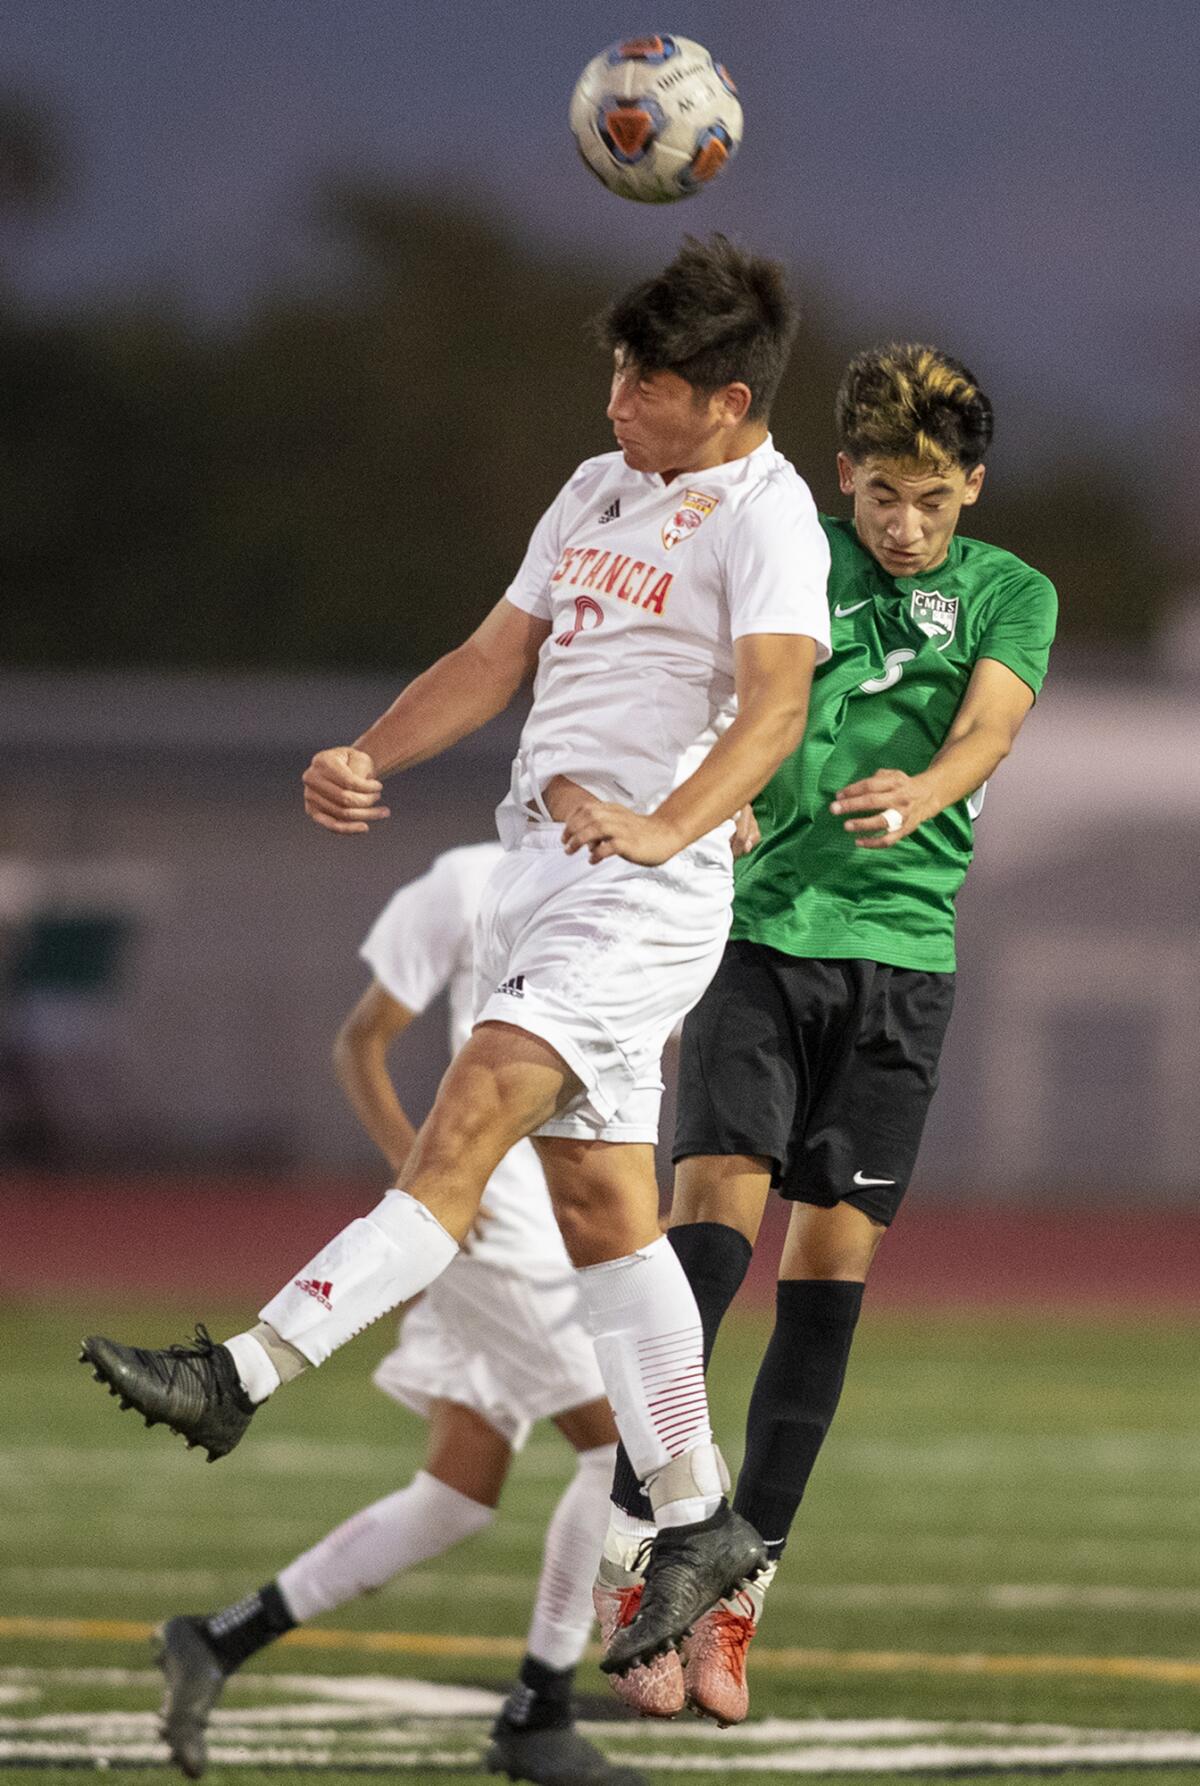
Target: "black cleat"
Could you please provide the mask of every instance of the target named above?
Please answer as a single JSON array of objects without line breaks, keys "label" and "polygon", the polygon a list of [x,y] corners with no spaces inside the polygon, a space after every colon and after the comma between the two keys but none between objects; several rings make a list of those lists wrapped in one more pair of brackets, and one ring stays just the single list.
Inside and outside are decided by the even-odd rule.
[{"label": "black cleat", "polygon": [[165,1691],[160,1713],[160,1733],[170,1749],[172,1759],[188,1779],[200,1779],[208,1760],[205,1739],[208,1717],[228,1678],[202,1633],[200,1618],[179,1615],[158,1628],[151,1639],[154,1656],[165,1678]]},{"label": "black cleat", "polygon": [[91,1365],[94,1379],[105,1384],[124,1409],[133,1407],[144,1416],[147,1427],[162,1422],[188,1442],[189,1448],[199,1445],[206,1448],[210,1462],[227,1454],[239,1442],[256,1408],[243,1391],[231,1356],[224,1346],[214,1344],[205,1328],[197,1323],[194,1343],[155,1350],[128,1347],[99,1335],[90,1336],[82,1342],[80,1361]]},{"label": "black cleat", "polygon": [[766,1548],[755,1529],[723,1500],[717,1512],[702,1522],[659,1530],[651,1547],[645,1583],[638,1612],[630,1624],[617,1631],[599,1665],[604,1673],[620,1675],[676,1645],[696,1620],[745,1581],[754,1579],[767,1564]]},{"label": "black cleat", "polygon": [[485,1759],[488,1772],[506,1774],[510,1781],[529,1781],[541,1786],[649,1786],[645,1775],[635,1769],[611,1762],[572,1726],[528,1730],[508,1723],[501,1715],[492,1730],[492,1740]]}]

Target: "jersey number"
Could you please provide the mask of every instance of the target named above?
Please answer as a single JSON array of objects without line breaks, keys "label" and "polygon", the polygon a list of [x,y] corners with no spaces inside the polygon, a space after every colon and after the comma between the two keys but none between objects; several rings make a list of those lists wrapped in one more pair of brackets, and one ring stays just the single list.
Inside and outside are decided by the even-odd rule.
[{"label": "jersey number", "polygon": [[[569,646],[579,633],[589,630],[594,630],[604,622],[604,610],[591,596],[581,595],[575,597],[575,623],[573,627],[557,636],[555,642],[562,646]],[[588,615],[594,618],[589,626]]]}]

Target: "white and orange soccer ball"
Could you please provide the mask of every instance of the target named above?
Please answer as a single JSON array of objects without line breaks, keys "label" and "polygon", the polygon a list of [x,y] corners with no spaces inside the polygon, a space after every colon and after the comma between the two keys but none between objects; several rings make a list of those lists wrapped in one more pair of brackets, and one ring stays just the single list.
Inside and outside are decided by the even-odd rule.
[{"label": "white and orange soccer ball", "polygon": [[664,34],[624,40],[605,49],[587,65],[576,84],[570,107],[570,125],[584,161],[610,190],[622,197],[644,203],[667,203],[696,193],[724,169],[738,149],[743,129],[742,109],[731,77],[702,45],[681,36]]}]

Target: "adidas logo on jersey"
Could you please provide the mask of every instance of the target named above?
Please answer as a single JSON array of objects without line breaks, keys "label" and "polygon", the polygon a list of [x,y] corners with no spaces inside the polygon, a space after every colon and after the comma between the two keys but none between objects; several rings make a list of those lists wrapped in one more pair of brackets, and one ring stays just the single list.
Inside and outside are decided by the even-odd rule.
[{"label": "adidas logo on jersey", "polygon": [[600,524],[604,524],[619,518],[620,512],[620,500],[618,496],[598,518]]},{"label": "adidas logo on jersey", "polygon": [[497,989],[497,993],[511,996],[520,999],[524,997],[524,975],[519,974],[508,979],[501,983]]},{"label": "adidas logo on jersey", "polygon": [[313,1279],[295,1280],[295,1286],[313,1297],[327,1310],[332,1312],[331,1296],[333,1287],[331,1281],[322,1281]]}]

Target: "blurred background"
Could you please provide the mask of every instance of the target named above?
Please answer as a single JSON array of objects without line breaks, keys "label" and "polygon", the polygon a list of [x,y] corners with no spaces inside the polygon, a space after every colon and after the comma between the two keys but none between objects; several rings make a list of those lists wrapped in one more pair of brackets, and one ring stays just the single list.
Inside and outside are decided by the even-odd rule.
[{"label": "blurred background", "polygon": [[[1200,1563],[1196,1510],[1197,1067],[1200,1062],[1200,403],[1200,164],[1195,99],[1200,13],[1193,0],[844,1],[829,7],[694,0],[670,17],[577,0],[518,8],[367,0],[7,1],[0,35],[0,1432],[0,1502],[22,1551],[0,1557],[0,1694],[59,1693],[67,1757],[81,1707],[112,1707],[113,1684],[60,1666],[95,1659],[141,1667],[152,1620],[237,1595],[416,1461],[416,1427],[398,1444],[360,1365],[390,1342],[387,1322],[263,1419],[268,1434],[217,1472],[121,1419],[69,1361],[89,1325],[153,1345],[179,1338],[199,1313],[224,1335],[383,1182],[330,1072],[333,1033],[367,980],[356,948],[389,893],[446,847],[491,835],[520,713],[391,787],[392,820],[367,838],[333,839],[304,820],[298,778],[314,749],[350,739],[503,593],[539,513],[580,458],[607,448],[606,367],[586,323],[612,292],[667,260],[684,232],[722,229],[787,262],[804,303],[803,331],[774,418],[775,439],[837,513],[831,404],[848,353],[886,338],[929,338],[972,365],[999,416],[985,494],[968,530],[1024,555],[1058,584],[1062,630],[1043,697],[990,791],[960,912],[959,1000],[917,1180],[875,1272],[844,1404],[756,1662],[756,1706],[792,1715],[1062,1718],[1139,1730],[1195,1724]],[[617,201],[579,166],[565,123],[575,75],[606,42],[661,27],[701,39],[731,68],[747,110],[742,152],[711,190],[665,210]],[[548,1436],[522,1457],[509,1536],[473,1546],[468,1575],[481,1646],[408,1662],[432,1678],[503,1683],[518,1641],[542,1524],[567,1465]],[[362,1668],[374,1624],[462,1632],[454,1563],[338,1616],[321,1670]],[[735,1463],[746,1384],[765,1335],[775,1228],[713,1365],[719,1424]],[[421,1115],[446,1060],[437,1010],[395,1052],[403,1096]],[[153,1742],[149,1676],[123,1691]]]},{"label": "blurred background", "polygon": [[[1045,696],[990,796],[962,909],[961,997],[921,1173],[942,1198],[1187,1199],[1197,1186],[1191,1118],[1200,994],[1200,736],[1193,691],[1200,664],[1197,375],[1200,203],[1192,80],[1200,18],[1186,1],[1140,6],[1136,35],[1119,3],[978,9],[868,1],[828,10],[693,3],[686,22],[739,80],[749,124],[736,166],[701,198],[666,210],[615,201],[577,164],[563,112],[577,67],[632,23],[614,7],[567,4],[514,21],[467,6],[200,3],[181,14],[134,0],[115,13],[50,0],[8,8],[0,129],[0,446],[3,463],[0,641],[0,1155],[10,1166],[363,1171],[372,1160],[326,1068],[330,1037],[362,982],[354,949],[387,892],[445,846],[488,834],[519,715],[405,782],[391,823],[369,839],[333,840],[303,823],[296,778],[314,748],[355,735],[413,673],[462,636],[506,587],[536,516],[580,457],[608,446],[604,366],[585,325],[610,292],[668,257],[683,230],[725,229],[787,260],[804,300],[804,328],[775,418],[776,438],[835,510],[831,400],[848,351],[884,337],[930,337],[974,366],[1000,417],[986,494],[971,526],[1046,570],[1062,595],[1062,633]],[[426,1102],[442,1062],[433,1023],[401,1062],[415,1104]]]}]

